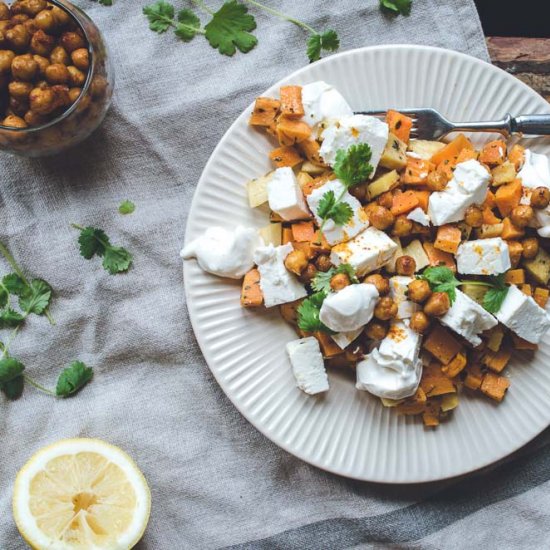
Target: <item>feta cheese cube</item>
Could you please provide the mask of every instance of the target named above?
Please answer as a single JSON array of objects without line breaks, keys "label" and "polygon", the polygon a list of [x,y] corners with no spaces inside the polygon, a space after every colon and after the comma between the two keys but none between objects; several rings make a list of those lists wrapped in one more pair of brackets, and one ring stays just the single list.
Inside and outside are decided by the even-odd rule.
[{"label": "feta cheese cube", "polygon": [[323,81],[318,81],[302,86],[302,101],[305,113],[304,118],[305,122],[314,127],[328,119],[336,119],[353,115],[353,111],[342,95],[332,86]]},{"label": "feta cheese cube", "polygon": [[456,254],[457,268],[458,272],[463,274],[492,275],[503,273],[512,267],[511,266],[508,244],[501,237],[492,238],[467,241],[459,246]]},{"label": "feta cheese cube", "polygon": [[417,207],[407,214],[407,218],[420,224],[427,227],[430,225],[430,219],[421,207]]},{"label": "feta cheese cube", "polygon": [[390,291],[390,296],[397,305],[398,308],[397,319],[401,319],[410,318],[414,312],[419,311],[419,305],[407,299],[408,284],[414,279],[412,277],[404,276],[394,276],[389,279]]},{"label": "feta cheese cube", "polygon": [[276,169],[267,185],[268,200],[270,209],[277,214],[283,219],[287,221],[306,219],[311,217],[301,188],[293,171],[290,167],[285,167]]},{"label": "feta cheese cube", "polygon": [[348,263],[355,269],[357,276],[361,277],[380,268],[392,260],[397,249],[397,244],[385,233],[373,227],[369,227],[351,240],[345,243],[338,244],[332,248],[330,259],[333,264],[337,266],[343,263]]},{"label": "feta cheese cube", "polygon": [[321,225],[322,219],[318,214],[319,204],[325,193],[332,191],[337,199],[344,192],[342,201],[348,204],[352,210],[353,214],[347,224],[341,226],[335,224],[333,220],[328,220],[323,227],[323,234],[328,243],[332,245],[347,241],[359,233],[369,225],[368,218],[360,202],[354,197],[346,191],[344,186],[338,179],[329,181],[320,187],[312,191],[307,197],[307,202],[316,219],[318,225]]},{"label": "feta cheese cube", "polygon": [[355,340],[359,337],[363,330],[363,327],[360,328],[353,331],[336,333],[331,335],[331,337],[334,341],[341,349],[345,349],[348,346]]},{"label": "feta cheese cube", "polygon": [[445,325],[470,342],[475,347],[482,343],[478,335],[482,332],[491,328],[497,325],[498,321],[480,305],[464,293],[455,288],[456,298],[451,307],[446,314],[439,318],[440,322]]},{"label": "feta cheese cube", "polygon": [[329,390],[329,384],[319,343],[315,337],[308,337],[287,343],[286,348],[298,388],[308,394],[312,395],[327,391]]},{"label": "feta cheese cube", "polygon": [[539,343],[550,328],[550,318],[544,309],[539,306],[532,297],[528,296],[518,289],[515,285],[511,285],[503,302],[500,309],[495,315],[499,321],[522,338],[532,343]]},{"label": "feta cheese cube", "polygon": [[473,159],[456,165],[453,177],[443,191],[432,193],[429,198],[428,215],[434,225],[438,226],[464,219],[465,212],[469,205],[483,203],[486,197],[490,175],[484,167],[477,161]]},{"label": "feta cheese cube", "polygon": [[335,121],[330,121],[327,126],[323,131],[321,135],[323,141],[319,152],[324,161],[332,167],[336,159],[336,154],[338,150],[347,150],[350,146],[362,143],[368,143],[372,152],[370,163],[373,167],[372,178],[377,167],[388,140],[389,134],[389,129],[386,123],[375,117],[364,115],[351,115],[353,116],[342,117]]},{"label": "feta cheese cube", "polygon": [[260,274],[260,285],[264,299],[264,304],[267,308],[285,303],[294,301],[307,296],[307,292],[304,286],[299,282],[295,276],[286,269],[284,262],[287,255],[293,250],[293,246],[289,242],[285,245],[274,247],[273,245],[263,246],[257,248],[254,255],[254,260],[258,267]]}]

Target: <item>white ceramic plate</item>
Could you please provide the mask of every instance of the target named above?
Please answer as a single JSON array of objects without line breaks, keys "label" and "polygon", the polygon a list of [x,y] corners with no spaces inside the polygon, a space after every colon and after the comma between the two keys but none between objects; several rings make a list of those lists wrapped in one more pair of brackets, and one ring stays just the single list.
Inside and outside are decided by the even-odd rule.
[{"label": "white ceramic plate", "polygon": [[[408,483],[438,480],[470,472],[498,460],[529,441],[550,424],[550,346],[544,343],[534,359],[516,358],[507,372],[513,383],[503,403],[496,405],[485,397],[465,396],[449,421],[434,430],[424,428],[418,418],[404,417],[382,406],[378,399],[355,389],[353,373],[333,370],[329,373],[331,389],[324,397],[310,397],[297,390],[285,352],[285,343],[297,336],[279,315],[277,307],[269,311],[244,310],[239,305],[240,284],[204,274],[194,260],[185,262],[184,275],[188,306],[195,333],[210,369],[231,401],[255,427],[282,448],[313,465],[351,478],[388,483]],[[550,113],[549,105],[525,84],[499,69],[469,56],[437,48],[404,45],[366,48],[335,55],[299,70],[272,87],[262,95],[276,96],[279,86],[323,80],[337,86],[354,110],[424,106],[436,108],[452,120],[481,120],[511,114]],[[226,133],[212,155],[199,182],[191,208],[185,239],[197,238],[209,225],[233,227],[238,224],[260,227],[267,224],[266,212],[248,208],[244,182],[271,169],[267,155],[272,146],[266,137],[246,125],[251,109],[247,109]],[[528,146],[550,155],[550,138],[531,141]]]}]

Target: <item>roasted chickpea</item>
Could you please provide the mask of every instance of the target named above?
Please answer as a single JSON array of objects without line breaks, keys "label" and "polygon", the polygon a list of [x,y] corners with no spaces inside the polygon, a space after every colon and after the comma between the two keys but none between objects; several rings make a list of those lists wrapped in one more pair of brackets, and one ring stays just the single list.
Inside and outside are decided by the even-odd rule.
[{"label": "roasted chickpea", "polygon": [[526,259],[532,259],[536,257],[538,253],[539,249],[539,243],[537,238],[531,237],[532,238],[527,238],[522,241],[523,249],[522,255]]},{"label": "roasted chickpea", "polygon": [[69,73],[69,84],[73,87],[82,87],[86,80],[86,74],[81,71],[73,66],[68,66],[67,69]]},{"label": "roasted chickpea", "polygon": [[12,27],[19,24],[25,24],[28,20],[29,22],[29,16],[25,14],[18,14],[13,16],[10,20],[11,25]]},{"label": "roasted chickpea", "polygon": [[314,264],[310,262],[302,273],[301,272],[300,280],[305,283],[310,283],[317,274],[317,270]]},{"label": "roasted chickpea", "polygon": [[56,22],[54,14],[51,10],[43,10],[37,14],[34,19],[36,27],[42,30],[47,33],[54,31],[56,27]]},{"label": "roasted chickpea", "polygon": [[52,51],[50,55],[50,62],[53,64],[60,64],[69,65],[71,61],[68,53],[64,48],[60,46],[56,46]]},{"label": "roasted chickpea", "polygon": [[7,41],[10,45],[15,51],[21,51],[25,49],[28,45],[31,39],[31,36],[23,24],[18,24],[6,31],[5,36]]},{"label": "roasted chickpea", "polygon": [[411,234],[413,229],[413,222],[404,215],[399,215],[395,220],[392,232],[393,236],[403,237],[407,236]]},{"label": "roasted chickpea", "polygon": [[483,213],[480,207],[476,205],[470,205],[465,212],[465,223],[472,227],[476,228],[480,227],[483,223]]},{"label": "roasted chickpea", "polygon": [[24,13],[24,9],[23,2],[20,0],[15,0],[17,1],[13,2],[10,8],[11,14],[12,16],[15,15]]},{"label": "roasted chickpea", "polygon": [[11,70],[11,66],[12,62],[15,57],[15,53],[10,50],[0,50],[0,74],[9,74]]},{"label": "roasted chickpea", "polygon": [[534,216],[534,212],[532,207],[527,205],[517,205],[512,211],[510,217],[511,220],[514,225],[520,228],[523,228],[529,225],[529,223],[533,220]]},{"label": "roasted chickpea", "polygon": [[384,277],[380,274],[373,274],[366,277],[363,282],[365,283],[372,284],[375,286],[380,296],[386,295],[390,292],[390,287],[389,280]]},{"label": "roasted chickpea", "polygon": [[0,2],[0,20],[8,20],[10,17],[10,10],[8,6],[7,6],[5,2]]},{"label": "roasted chickpea", "polygon": [[12,27],[11,21],[7,20],[0,20],[0,32],[2,35],[2,37],[0,41],[2,43],[4,43],[6,39],[5,36],[6,31]]},{"label": "roasted chickpea", "polygon": [[444,189],[447,185],[448,181],[444,173],[440,171],[433,171],[428,174],[426,182],[427,188],[431,191],[440,191]]},{"label": "roasted chickpea", "polygon": [[14,97],[20,101],[28,101],[28,97],[34,86],[29,82],[17,81],[13,81],[9,83],[8,88],[10,95]]},{"label": "roasted chickpea", "polygon": [[45,77],[47,81],[51,84],[64,84],[68,82],[70,78],[70,75],[66,65],[62,64],[51,64],[46,68],[45,73]]},{"label": "roasted chickpea", "polygon": [[40,77],[44,77],[46,68],[50,65],[50,61],[45,57],[35,54],[34,53],[33,58],[38,66],[38,73]]},{"label": "roasted chickpea", "polygon": [[55,97],[56,108],[69,106],[72,103],[70,99],[69,90],[68,86],[60,84],[51,86],[51,88]]},{"label": "roasted chickpea", "polygon": [[523,253],[523,246],[521,242],[513,240],[508,240],[507,242],[509,251],[509,255],[512,268],[516,268],[519,264]]},{"label": "roasted chickpea", "polygon": [[29,110],[24,114],[24,119],[28,126],[34,127],[39,126],[46,123],[47,119],[31,110]]},{"label": "roasted chickpea", "polygon": [[392,193],[388,191],[380,195],[377,199],[377,201],[379,205],[388,209],[392,209],[391,208],[393,204],[393,197]]},{"label": "roasted chickpea", "polygon": [[60,44],[64,47],[66,51],[70,53],[78,49],[85,48],[86,44],[84,38],[79,34],[75,32],[65,32],[61,35]]},{"label": "roasted chickpea", "polygon": [[429,284],[427,281],[420,279],[415,279],[409,283],[407,295],[408,299],[416,303],[423,303],[431,296],[432,292]]},{"label": "roasted chickpea", "polygon": [[28,100],[21,101],[12,96],[10,96],[8,101],[9,109],[11,113],[21,117],[23,117],[29,107],[29,103]]},{"label": "roasted chickpea", "polygon": [[374,316],[379,319],[384,321],[396,317],[398,309],[397,305],[389,296],[384,296],[379,299],[374,311]]},{"label": "roasted chickpea", "polygon": [[68,25],[71,21],[71,16],[64,10],[58,6],[54,6],[51,10],[51,12],[54,17],[57,26],[62,27]]},{"label": "roasted chickpea", "polygon": [[541,186],[534,189],[531,195],[531,199],[530,203],[533,208],[542,209],[547,207],[550,202],[550,189]]},{"label": "roasted chickpea", "polygon": [[41,11],[47,8],[48,4],[46,0],[23,0],[15,3],[20,5],[23,12],[30,16],[34,16]]},{"label": "roasted chickpea", "polygon": [[38,70],[38,64],[29,53],[24,55],[17,56],[13,59],[11,69],[13,77],[18,80],[27,81],[32,81],[36,77]]},{"label": "roasted chickpea", "polygon": [[38,30],[32,37],[30,44],[31,44],[31,50],[36,54],[41,55],[45,57],[49,56],[55,46],[55,39],[52,35],[47,34],[42,30]]},{"label": "roasted chickpea", "polygon": [[424,307],[424,314],[431,316],[442,316],[449,310],[450,306],[450,300],[448,294],[444,292],[434,292],[428,299]]},{"label": "roasted chickpea", "polygon": [[100,75],[95,75],[92,80],[90,89],[92,96],[97,99],[101,97],[105,94],[108,85],[107,81],[104,76]]},{"label": "roasted chickpea", "polygon": [[395,220],[394,216],[389,209],[379,205],[374,204],[373,208],[369,211],[369,220],[371,224],[376,228],[380,230],[385,230],[393,224]]},{"label": "roasted chickpea", "polygon": [[308,263],[306,256],[302,250],[294,250],[289,253],[285,259],[284,263],[286,268],[290,271],[294,273],[299,276],[303,270],[307,267]]},{"label": "roasted chickpea", "polygon": [[410,328],[416,332],[422,334],[429,328],[430,324],[430,320],[426,314],[421,311],[417,311],[412,314],[410,321]]},{"label": "roasted chickpea", "polygon": [[[324,254],[318,256],[315,261],[315,265],[319,271],[324,272],[329,271],[332,266],[329,255]],[[78,88],[72,88],[69,93],[74,102],[78,97],[77,93],[80,94],[82,89]]]},{"label": "roasted chickpea", "polygon": [[388,331],[388,327],[386,323],[384,323],[377,319],[373,319],[366,325],[364,331],[366,335],[369,339],[376,340],[382,340],[386,335]]},{"label": "roasted chickpea", "polygon": [[27,124],[24,119],[18,116],[14,115],[9,115],[1,122],[4,126],[16,128],[26,128]]},{"label": "roasted chickpea", "polygon": [[350,279],[348,275],[344,273],[338,273],[331,278],[330,282],[330,286],[334,292],[341,290],[347,286],[349,286],[351,283]]},{"label": "roasted chickpea", "polygon": [[[349,191],[352,196],[353,196],[362,203],[365,203],[367,200],[367,190],[365,185],[357,185],[353,187]],[[78,65],[74,62],[73,58],[73,62],[77,67]],[[79,51],[81,50],[76,50]]]},{"label": "roasted chickpea", "polygon": [[71,53],[71,58],[74,66],[83,71],[87,71],[89,67],[89,51],[85,48],[79,48]]},{"label": "roasted chickpea", "polygon": [[49,88],[44,89],[40,88],[34,88],[31,92],[29,97],[31,110],[40,115],[46,115],[52,112],[56,107],[54,92]]},{"label": "roasted chickpea", "polygon": [[414,274],[416,270],[416,262],[414,258],[408,255],[404,255],[396,258],[396,271],[398,275],[403,275],[410,276]]}]

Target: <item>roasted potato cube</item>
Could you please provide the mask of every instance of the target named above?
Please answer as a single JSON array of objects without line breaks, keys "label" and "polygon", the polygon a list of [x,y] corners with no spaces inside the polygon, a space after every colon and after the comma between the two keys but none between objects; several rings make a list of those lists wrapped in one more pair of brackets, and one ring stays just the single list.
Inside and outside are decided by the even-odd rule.
[{"label": "roasted potato cube", "polygon": [[390,170],[398,170],[403,168],[407,165],[406,149],[407,147],[405,143],[400,140],[394,135],[390,133],[388,142],[380,160],[379,165]]}]

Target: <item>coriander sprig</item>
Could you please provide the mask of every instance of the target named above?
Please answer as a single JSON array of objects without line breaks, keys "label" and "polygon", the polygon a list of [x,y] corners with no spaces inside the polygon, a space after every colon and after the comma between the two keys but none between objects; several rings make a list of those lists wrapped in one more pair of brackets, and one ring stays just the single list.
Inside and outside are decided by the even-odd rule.
[{"label": "coriander sprig", "polygon": [[431,290],[435,292],[444,292],[448,294],[451,304],[456,300],[456,288],[463,285],[474,285],[487,287],[490,289],[484,294],[482,305],[489,313],[496,313],[500,308],[507,294],[509,288],[505,281],[505,275],[491,276],[485,281],[473,280],[458,280],[451,269],[445,266],[436,266],[426,268],[418,278],[425,280],[429,283]]},{"label": "coriander sprig", "polygon": [[412,0],[380,0],[380,8],[391,13],[395,15],[399,15],[399,14],[407,16],[410,14],[412,5]]},{"label": "coriander sprig", "polygon": [[298,324],[299,328],[307,332],[311,332],[322,331],[330,334],[334,334],[319,318],[321,307],[324,300],[327,296],[326,292],[323,291],[312,294],[301,303],[297,310],[298,316]]},{"label": "coriander sprig", "polygon": [[330,282],[333,277],[338,274],[346,274],[352,284],[358,284],[359,280],[353,267],[350,264],[344,263],[331,268],[326,272],[318,271],[311,283],[312,288],[317,292],[324,292],[328,295],[332,290]]}]

